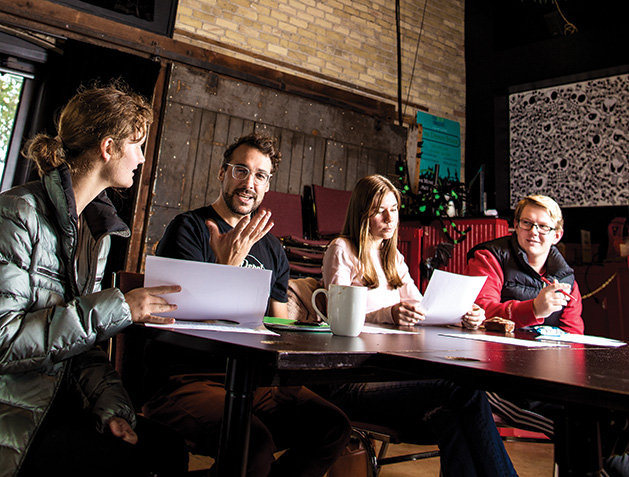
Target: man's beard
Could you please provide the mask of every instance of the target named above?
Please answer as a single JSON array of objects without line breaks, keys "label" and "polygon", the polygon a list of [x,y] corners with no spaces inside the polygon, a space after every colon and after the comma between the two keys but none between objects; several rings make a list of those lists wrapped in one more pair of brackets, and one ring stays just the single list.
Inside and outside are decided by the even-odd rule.
[{"label": "man's beard", "polygon": [[[223,191],[222,195],[225,203],[229,209],[235,214],[244,216],[250,214],[257,209],[259,205],[258,200],[258,195],[254,192],[246,189],[240,188],[242,189],[237,189],[230,193]],[[236,197],[239,193],[244,193],[252,197],[253,201],[252,205],[250,207],[242,206],[236,206],[235,203],[238,199]]]}]

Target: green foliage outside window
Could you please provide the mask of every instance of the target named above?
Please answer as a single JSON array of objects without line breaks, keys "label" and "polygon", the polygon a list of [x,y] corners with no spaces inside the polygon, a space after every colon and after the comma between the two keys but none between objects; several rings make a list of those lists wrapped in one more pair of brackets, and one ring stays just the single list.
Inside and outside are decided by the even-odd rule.
[{"label": "green foliage outside window", "polygon": [[22,77],[8,73],[4,73],[0,72],[0,179],[5,166],[6,157],[13,129],[14,122],[17,110],[19,104],[22,87],[24,81]]}]

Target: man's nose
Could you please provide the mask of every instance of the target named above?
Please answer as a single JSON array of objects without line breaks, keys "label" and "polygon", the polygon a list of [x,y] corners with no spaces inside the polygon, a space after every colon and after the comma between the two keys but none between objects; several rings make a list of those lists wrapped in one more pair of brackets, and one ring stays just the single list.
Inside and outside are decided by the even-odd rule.
[{"label": "man's nose", "polygon": [[253,172],[250,172],[244,182],[246,183],[247,188],[252,189],[256,188],[255,187],[255,177]]}]

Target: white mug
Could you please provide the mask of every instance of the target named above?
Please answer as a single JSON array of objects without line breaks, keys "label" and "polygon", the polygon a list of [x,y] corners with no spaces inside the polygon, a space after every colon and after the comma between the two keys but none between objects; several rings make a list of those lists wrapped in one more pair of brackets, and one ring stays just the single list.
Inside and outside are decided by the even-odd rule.
[{"label": "white mug", "polygon": [[[354,337],[359,335],[363,328],[365,320],[366,310],[367,288],[360,286],[350,286],[331,284],[328,290],[321,288],[314,291],[311,298],[312,306],[319,317],[324,321],[328,323],[333,334],[343,336],[349,336]],[[327,296],[328,302],[327,308],[328,316],[326,317],[318,308],[315,299],[318,293],[323,293]]]}]

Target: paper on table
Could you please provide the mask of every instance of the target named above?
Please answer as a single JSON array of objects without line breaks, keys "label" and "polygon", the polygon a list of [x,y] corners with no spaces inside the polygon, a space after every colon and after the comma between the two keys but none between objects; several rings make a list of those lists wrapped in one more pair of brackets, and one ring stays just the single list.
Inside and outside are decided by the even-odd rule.
[{"label": "paper on table", "polygon": [[435,270],[426,289],[424,296],[421,302],[421,308],[425,313],[426,319],[420,324],[427,325],[443,325],[459,323],[464,315],[471,309],[486,280],[486,276],[473,277]]},{"label": "paper on table", "polygon": [[545,335],[536,337],[536,340],[578,343],[579,344],[587,344],[608,347],[618,347],[625,346],[627,343],[618,340],[590,335],[581,335],[565,333],[565,334],[554,336]]},{"label": "paper on table", "polygon": [[177,311],[161,314],[179,319],[196,321],[205,320],[225,320],[248,325],[262,324],[270,292],[271,270],[248,268],[151,256],[146,256],[144,286],[179,285],[183,288],[180,293],[164,295],[168,302],[178,305]]},{"label": "paper on table", "polygon": [[192,321],[180,320],[182,321],[177,321],[173,324],[160,324],[146,323],[145,326],[157,328],[161,328],[185,330],[194,330],[211,331],[230,332],[279,336],[279,334],[272,331],[268,330],[263,326],[252,327],[237,325],[230,325]]},{"label": "paper on table", "polygon": [[512,337],[478,334],[450,334],[444,333],[440,336],[480,341],[484,341],[528,347],[530,348],[537,347],[569,347],[569,345],[558,343],[543,342],[539,341],[521,339]]}]

